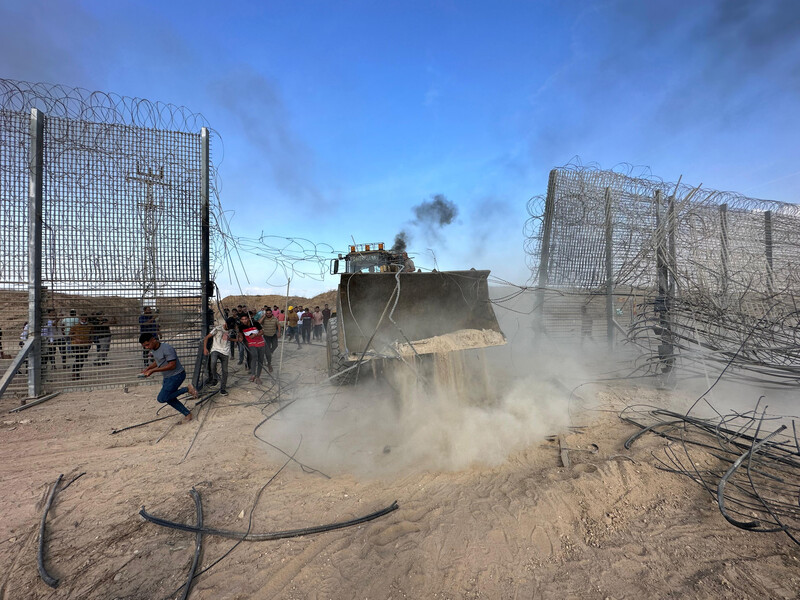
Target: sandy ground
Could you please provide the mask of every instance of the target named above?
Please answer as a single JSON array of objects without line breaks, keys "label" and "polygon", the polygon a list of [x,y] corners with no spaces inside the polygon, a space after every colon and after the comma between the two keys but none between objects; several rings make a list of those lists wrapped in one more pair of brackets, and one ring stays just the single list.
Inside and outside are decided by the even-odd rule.
[{"label": "sandy ground", "polygon": [[[158,516],[193,524],[192,485],[201,493],[206,526],[245,531],[257,492],[269,481],[252,513],[252,532],[298,528],[354,518],[398,502],[399,509],[374,521],[350,528],[286,540],[241,543],[230,555],[194,581],[191,598],[377,599],[424,598],[794,598],[800,595],[800,552],[784,535],[746,533],[727,524],[704,491],[686,478],[656,470],[656,458],[667,442],[646,435],[628,452],[621,445],[634,430],[616,417],[625,402],[667,402],[657,391],[626,385],[581,388],[582,403],[573,399],[566,421],[531,400],[536,410],[527,414],[520,403],[546,390],[544,401],[565,406],[567,393],[547,384],[518,386],[501,417],[477,408],[471,421],[431,407],[427,414],[442,416],[455,427],[449,432],[434,418],[408,422],[406,415],[420,409],[392,405],[377,383],[338,388],[324,382],[324,346],[286,347],[280,399],[274,385],[254,386],[241,371],[231,376],[231,395],[207,402],[191,424],[176,425],[177,417],[111,435],[111,431],[155,417],[155,387],[61,395],[45,404],[11,415],[15,400],[0,399],[0,586],[2,599],[47,598],[175,598],[193,559],[195,536],[145,523],[137,513],[142,506]],[[36,560],[38,526],[49,487],[62,472],[66,483],[82,472],[86,473],[57,495],[47,523],[46,565],[62,583],[53,591],[38,578]],[[209,565],[235,545],[232,540],[205,536],[200,569]],[[599,447],[598,453],[571,452],[572,467],[563,468],[557,446],[544,436],[561,433],[571,448]],[[288,463],[284,454],[252,435],[256,426],[282,406],[283,410],[258,428],[257,435],[328,476]]]}]

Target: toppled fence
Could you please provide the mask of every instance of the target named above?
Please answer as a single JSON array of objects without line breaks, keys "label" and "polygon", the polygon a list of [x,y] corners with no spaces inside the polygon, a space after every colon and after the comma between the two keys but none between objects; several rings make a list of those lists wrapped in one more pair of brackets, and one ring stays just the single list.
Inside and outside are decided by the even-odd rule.
[{"label": "toppled fence", "polygon": [[[699,373],[702,361],[737,364],[736,374],[775,382],[795,384],[798,376],[797,301],[800,297],[800,273],[795,266],[800,260],[800,206],[662,181],[647,174],[637,175],[570,165],[550,172],[547,195],[530,200],[525,243],[533,278],[538,282],[537,303],[539,333],[552,338],[606,337],[611,345],[620,333],[645,351],[651,372],[669,373],[678,365],[687,373]],[[597,322],[605,325],[603,333],[597,332]]]},{"label": "toppled fence", "polygon": [[[0,370],[8,392],[27,396],[76,387],[96,387],[134,383],[147,357],[138,342],[139,332],[150,331],[173,344],[184,364],[193,365],[198,341],[207,330],[210,277],[209,193],[213,192],[209,132],[202,117],[181,107],[77,89],[0,79],[0,309],[2,313],[0,344]],[[30,349],[18,369],[8,369],[22,347]]]},{"label": "toppled fence", "polygon": [[797,502],[800,460],[800,443],[794,418],[771,414],[757,403],[751,411],[722,413],[710,418],[703,418],[689,413],[683,414],[659,408],[639,405],[627,407],[619,418],[640,428],[624,445],[627,450],[642,434],[658,435],[670,441],[663,451],[663,458],[655,453],[656,468],[686,476],[702,486],[709,494],[726,520],[734,526],[753,532],[783,532],[796,544],[800,544],[800,507]]}]

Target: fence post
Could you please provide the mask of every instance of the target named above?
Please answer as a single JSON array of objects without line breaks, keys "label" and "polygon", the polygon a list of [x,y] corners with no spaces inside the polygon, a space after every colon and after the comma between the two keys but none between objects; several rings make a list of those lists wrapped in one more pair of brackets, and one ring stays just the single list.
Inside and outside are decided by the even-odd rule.
[{"label": "fence post", "polygon": [[538,334],[544,333],[544,317],[545,289],[549,282],[549,264],[555,196],[555,188],[556,184],[557,170],[554,169],[550,171],[543,219],[541,248],[540,253],[540,261],[537,282],[538,291],[536,297],[536,309],[539,313],[536,325]]},{"label": "fence post", "polygon": [[728,237],[727,204],[723,204],[719,206],[720,214],[720,231],[721,259],[722,278],[721,285],[722,306],[726,309],[728,304],[727,300],[728,296],[728,262],[729,256]]},{"label": "fence post", "polygon": [[655,195],[655,215],[656,229],[655,234],[657,282],[658,296],[664,299],[666,298],[668,282],[667,283],[668,273],[665,257],[665,237],[664,220],[661,213],[662,195],[661,190],[656,190]]},{"label": "fence post", "polygon": [[774,289],[773,272],[773,247],[772,224],[772,211],[768,210],[764,214],[765,221],[764,225],[765,239],[765,250],[767,265],[767,290],[769,294],[772,294]]},{"label": "fence post", "polygon": [[44,114],[34,107],[31,111],[30,132],[29,167],[28,228],[28,310],[29,336],[33,340],[28,357],[28,397],[38,397],[41,392],[41,297],[42,275],[42,212],[43,190],[43,140]]},{"label": "fence post", "polygon": [[609,349],[613,349],[615,338],[614,315],[613,290],[614,289],[613,272],[613,258],[612,254],[613,246],[612,197],[610,187],[605,187],[605,258],[606,280],[606,307],[607,329],[607,337]]},{"label": "fence post", "polygon": [[669,296],[669,267],[667,259],[667,239],[664,220],[661,214],[662,194],[658,189],[655,194],[656,228],[656,263],[658,287],[658,294],[655,305],[655,309],[658,314],[661,343],[658,349],[659,358],[663,365],[662,373],[671,372],[674,361],[670,319],[671,300]]},{"label": "fence post", "polygon": [[204,126],[201,130],[201,260],[201,290],[202,336],[206,336],[210,330],[211,320],[209,313],[210,261],[210,250],[209,181],[210,167],[209,144],[209,129]]},{"label": "fence post", "polygon": [[676,241],[677,221],[675,205],[675,196],[671,195],[668,200],[667,224],[668,230],[668,280],[669,300],[671,306],[676,297],[677,264],[676,247]]}]

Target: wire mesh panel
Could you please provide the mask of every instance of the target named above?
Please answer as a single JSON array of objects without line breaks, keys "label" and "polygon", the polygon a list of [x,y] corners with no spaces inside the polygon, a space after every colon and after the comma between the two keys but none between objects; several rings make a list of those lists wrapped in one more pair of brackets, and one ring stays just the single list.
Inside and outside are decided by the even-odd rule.
[{"label": "wire mesh panel", "polygon": [[[0,323],[0,374],[4,373],[19,350],[21,344],[28,336],[30,330],[27,326],[28,316],[28,171],[30,144],[30,114],[0,110],[0,309],[2,316]],[[27,363],[18,377],[13,380],[9,388],[9,393],[24,394],[27,390]]]},{"label": "wire mesh panel", "polygon": [[[43,320],[60,319],[43,350],[44,380],[47,387],[60,388],[72,381],[84,384],[111,384],[129,381],[140,371],[144,360],[138,338],[141,331],[151,331],[173,344],[183,362],[193,361],[200,330],[200,252],[201,248],[200,135],[48,117],[45,126],[45,193],[43,215],[43,281],[48,291]],[[89,328],[79,322],[84,314]]]},{"label": "wire mesh panel", "polygon": [[[45,114],[43,142],[41,353],[43,391],[142,383],[137,375],[150,360],[137,341],[141,332],[153,333],[176,348],[180,361],[191,372],[202,333],[203,277],[203,189],[202,138],[199,130],[186,132],[199,118],[180,108],[60,87],[0,80],[0,99],[5,107],[0,134],[0,188],[4,197],[0,218],[0,248],[2,252],[0,290],[9,319],[2,323],[16,345],[28,312],[28,278],[27,216],[30,133],[29,105],[51,110]],[[27,390],[24,374],[13,381],[10,392],[20,394]]]},{"label": "wire mesh panel", "polygon": [[[775,376],[796,378],[797,346],[795,333],[798,323],[797,299],[800,294],[800,274],[796,268],[800,254],[800,210],[799,206],[660,181],[646,173],[637,175],[574,165],[552,171],[547,197],[536,197],[529,202],[530,219],[526,226],[526,248],[533,277],[552,291],[541,295],[544,331],[552,337],[576,337],[579,307],[582,311],[584,327],[610,312],[619,325],[627,325],[629,340],[641,345],[661,368],[665,361],[683,357],[688,368],[699,354],[727,363],[735,355],[739,367]],[[614,305],[598,312],[598,295],[606,294],[610,268],[611,291],[603,300]],[[582,298],[575,307],[559,298],[566,295]],[[611,238],[611,261],[607,262],[605,240]]]}]

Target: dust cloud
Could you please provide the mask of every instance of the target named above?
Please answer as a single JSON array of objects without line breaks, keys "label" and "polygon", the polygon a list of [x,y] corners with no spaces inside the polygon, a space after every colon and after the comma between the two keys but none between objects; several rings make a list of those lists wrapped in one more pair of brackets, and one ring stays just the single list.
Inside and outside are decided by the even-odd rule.
[{"label": "dust cloud", "polygon": [[[382,477],[411,472],[466,469],[476,465],[493,466],[503,463],[508,456],[563,430],[570,423],[568,386],[585,379],[575,356],[560,355],[551,347],[545,353],[534,351],[528,322],[508,345],[390,361],[376,378],[369,366],[363,368],[358,385],[317,384],[296,389],[292,394],[296,401],[263,427],[260,434],[282,448],[295,448],[302,437],[297,459],[330,475],[348,473],[356,477]],[[498,316],[503,329],[514,329],[501,312]]]},{"label": "dust cloud", "polygon": [[[366,380],[355,385],[335,386],[314,386],[313,393],[303,395],[261,432],[273,443],[282,447],[294,447],[303,436],[297,459],[330,474],[348,472],[358,476],[382,476],[407,471],[466,469],[474,464],[495,465],[502,463],[509,454],[560,430],[568,424],[565,393],[534,374],[521,376],[511,381],[497,381],[498,374],[483,368],[492,349],[436,355],[416,362],[417,373],[398,361],[386,378],[373,379],[367,367]],[[455,381],[449,377],[463,369],[467,373],[463,381]]]},{"label": "dust cloud", "polygon": [[[650,403],[682,413],[690,409],[698,418],[754,410],[756,406],[777,424],[785,420],[779,416],[793,413],[796,401],[791,391],[742,385],[737,379],[724,378],[698,402],[719,375],[720,365],[696,363],[697,378],[665,384],[654,378],[627,379],[637,363],[635,351],[626,357],[624,344],[611,353],[602,335],[580,341],[580,302],[573,301],[575,318],[570,343],[548,341],[543,348],[536,345],[531,314],[536,299],[529,292],[493,307],[508,344],[501,346],[391,360],[376,377],[370,365],[363,368],[358,385],[316,384],[294,390],[295,402],[266,425],[263,432],[270,441],[284,448],[295,448],[302,437],[297,459],[330,474],[350,474],[357,478],[397,477],[407,473],[462,470],[477,466],[494,466],[576,423],[570,418],[610,409],[619,411],[619,399],[643,407]],[[591,392],[582,387],[575,396],[570,393],[577,385],[605,380]],[[630,386],[627,397],[615,396],[614,381]],[[494,290],[494,295],[502,297],[503,291]]]}]

